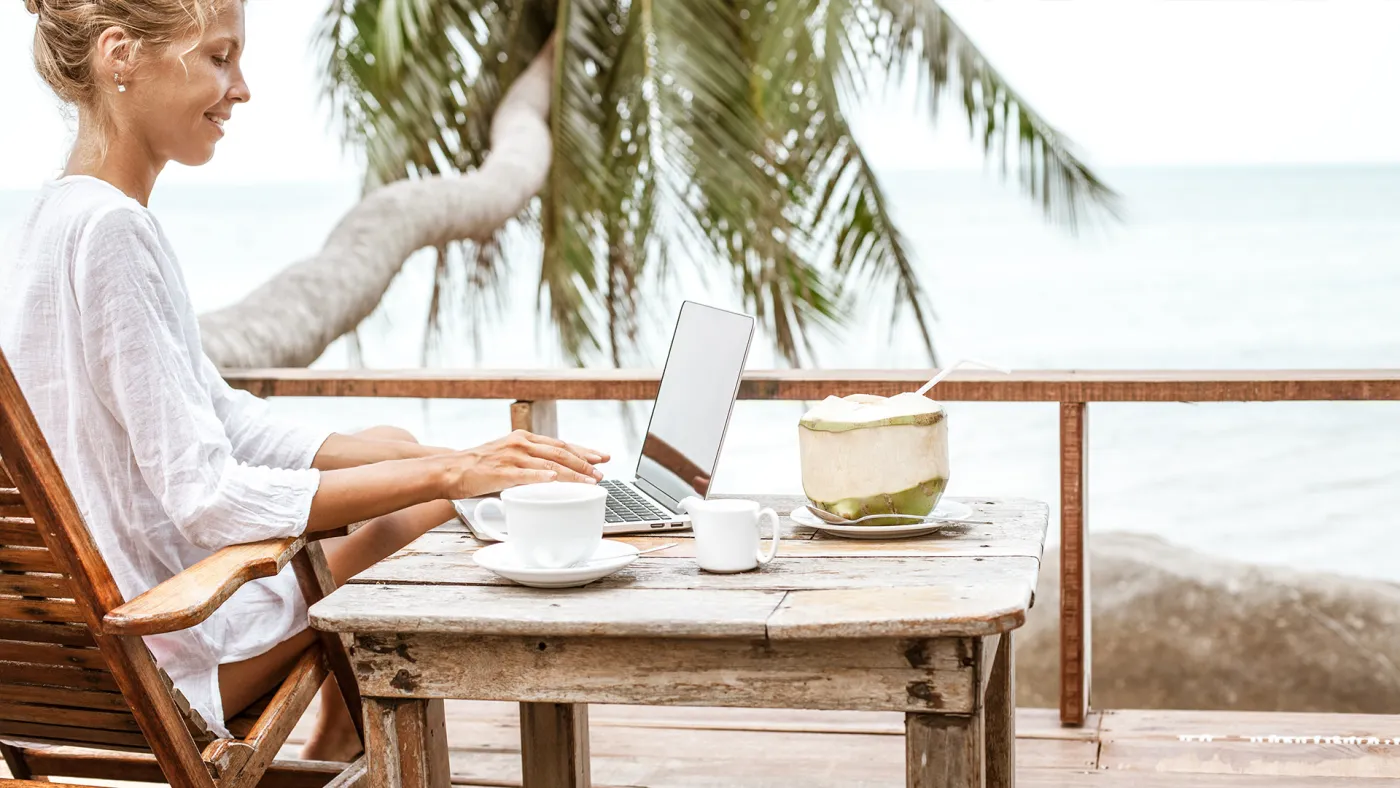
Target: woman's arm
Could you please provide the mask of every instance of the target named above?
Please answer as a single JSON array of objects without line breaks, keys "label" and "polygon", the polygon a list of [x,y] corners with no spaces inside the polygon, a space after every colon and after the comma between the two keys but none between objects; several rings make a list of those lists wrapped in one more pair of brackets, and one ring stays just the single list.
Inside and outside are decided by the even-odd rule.
[{"label": "woman's arm", "polygon": [[333,433],[322,443],[311,464],[316,470],[327,471],[354,468],[361,466],[397,460],[416,459],[452,453],[451,449],[423,445],[415,442]]},{"label": "woman's arm", "polygon": [[[407,459],[388,459],[353,467],[321,472],[320,484],[311,505],[307,531],[331,530],[432,500],[472,498],[491,494],[516,485],[555,481],[594,483],[603,476],[591,463],[605,459],[607,455],[519,429],[502,438],[465,451],[452,451],[420,447],[435,454]],[[358,456],[396,449],[359,445],[363,443],[399,444],[336,435],[346,441],[340,450]],[[329,439],[326,444],[336,450]]]},{"label": "woman's arm", "polygon": [[[126,430],[136,468],[178,530],[192,543],[207,549],[336,528],[437,499],[458,499],[490,494],[515,485],[551,481],[594,481],[601,476],[583,455],[602,456],[522,431],[473,449],[324,471],[311,467],[297,469],[241,463],[198,368],[202,352],[192,328],[197,319],[186,303],[173,300],[168,280],[174,278],[153,226],[135,211],[116,210],[96,220],[87,232],[88,253],[75,262],[74,289],[81,315],[83,352],[89,377],[109,413]],[[425,449],[357,442],[345,435],[327,451],[327,464]]]}]

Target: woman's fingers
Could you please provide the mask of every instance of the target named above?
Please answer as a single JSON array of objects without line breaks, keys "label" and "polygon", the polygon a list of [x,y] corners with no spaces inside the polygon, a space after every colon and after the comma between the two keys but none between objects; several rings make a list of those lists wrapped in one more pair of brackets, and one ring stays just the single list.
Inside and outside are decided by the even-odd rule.
[{"label": "woman's fingers", "polygon": [[588,461],[564,448],[541,444],[532,444],[531,453],[535,456],[558,464],[592,480],[601,479],[601,474]]},{"label": "woman's fingers", "polygon": [[610,456],[602,452],[575,444],[567,444],[567,448],[574,453],[595,464],[606,462],[610,460]]},{"label": "woman's fingers", "polygon": [[586,447],[565,442],[559,439],[548,436],[544,436],[526,432],[526,437],[533,442],[547,445],[566,450],[582,458],[591,463],[607,462],[611,458],[605,453]]},{"label": "woman's fingers", "polygon": [[526,460],[527,467],[534,469],[549,470],[556,473],[556,481],[569,482],[596,483],[597,478],[590,474],[582,473],[562,464],[549,459],[534,457]]},{"label": "woman's fingers", "polygon": [[510,480],[506,487],[537,483],[545,483],[559,480],[559,472],[553,469],[537,468],[520,468],[515,471],[514,478]]}]

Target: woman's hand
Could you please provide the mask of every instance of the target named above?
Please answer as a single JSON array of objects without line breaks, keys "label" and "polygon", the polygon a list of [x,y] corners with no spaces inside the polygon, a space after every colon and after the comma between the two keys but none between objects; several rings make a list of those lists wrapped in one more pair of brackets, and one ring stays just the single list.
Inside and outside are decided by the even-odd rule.
[{"label": "woman's hand", "polygon": [[515,430],[507,436],[471,449],[440,456],[445,465],[445,497],[452,499],[472,498],[491,494],[518,485],[553,481],[595,483],[603,477],[593,464],[605,462],[610,458],[603,453],[523,430]]}]

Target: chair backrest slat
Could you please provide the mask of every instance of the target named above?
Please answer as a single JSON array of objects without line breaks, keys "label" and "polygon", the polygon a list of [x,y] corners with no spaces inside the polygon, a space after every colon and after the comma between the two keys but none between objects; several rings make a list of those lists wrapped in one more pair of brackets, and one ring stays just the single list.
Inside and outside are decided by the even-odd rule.
[{"label": "chair backrest slat", "polygon": [[37,742],[147,750],[143,734],[91,633],[72,582],[51,553],[16,489],[0,490],[0,574],[0,735]]},{"label": "chair backrest slat", "polygon": [[212,739],[205,725],[154,662],[141,639],[104,636],[94,630],[108,611],[125,601],[99,552],[4,356],[0,352],[0,739],[17,741],[155,752],[173,783],[212,786],[208,769],[200,758],[200,747]]},{"label": "chair backrest slat", "polygon": [[[48,599],[31,596],[26,598],[0,598],[0,617],[11,620],[44,622],[49,623],[83,623],[83,614],[77,603],[70,599]],[[43,577],[38,575],[16,575],[21,578],[34,577]]]},{"label": "chair backrest slat", "polygon": [[4,461],[0,457],[0,735],[50,743],[146,749],[144,737],[89,628],[71,579],[64,572],[57,557],[51,554]]},{"label": "chair backrest slat", "polygon": [[143,734],[120,731],[107,731],[20,721],[0,720],[0,738],[23,742],[31,742],[64,745],[94,746],[142,752],[148,752],[149,748]]},{"label": "chair backrest slat", "polygon": [[62,572],[52,554],[46,548],[14,547],[0,547],[0,571],[9,572],[33,572],[55,574]]},{"label": "chair backrest slat", "polygon": [[118,692],[119,688],[110,671],[85,669],[71,666],[59,666],[26,662],[0,662],[0,674],[5,682],[15,684]]},{"label": "chair backrest slat", "polygon": [[[56,601],[71,601],[75,598],[68,578],[58,575],[0,573],[0,596],[40,597]],[[73,619],[78,623],[82,619]]]},{"label": "chair backrest slat", "polygon": [[129,707],[120,693],[113,691],[107,692],[35,685],[10,684],[0,681],[0,697],[8,702],[23,703],[112,711],[129,711]]},{"label": "chair backrest slat", "polygon": [[61,725],[86,729],[140,733],[140,728],[130,711],[115,711],[97,710],[58,705],[21,703],[0,700],[0,718],[42,724]]},{"label": "chair backrest slat", "polygon": [[49,622],[36,622],[0,619],[0,639],[77,646],[95,646],[96,642],[86,626]]},{"label": "chair backrest slat", "polygon": [[43,541],[32,519],[27,517],[6,517],[0,519],[0,545],[4,545],[28,547],[44,547]]},{"label": "chair backrest slat", "polygon": [[8,641],[0,641],[0,661],[80,668],[90,670],[108,670],[107,661],[99,649],[93,648],[78,648],[69,646]]}]

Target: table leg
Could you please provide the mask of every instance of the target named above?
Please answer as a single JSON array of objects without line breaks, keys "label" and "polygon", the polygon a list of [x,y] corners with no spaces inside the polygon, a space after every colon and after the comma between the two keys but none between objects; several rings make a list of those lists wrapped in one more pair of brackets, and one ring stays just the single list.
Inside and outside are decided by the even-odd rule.
[{"label": "table leg", "polygon": [[373,788],[450,788],[450,763],[446,738],[444,704],[441,699],[389,699],[365,697],[363,701],[366,752],[369,763],[369,785]]},{"label": "table leg", "polygon": [[906,788],[982,788],[986,785],[983,725],[983,715],[980,707],[973,715],[946,715],[919,713],[906,713]]},{"label": "table leg", "polygon": [[985,696],[985,713],[987,780],[987,788],[1015,788],[1015,688],[1012,631],[1001,634]]},{"label": "table leg", "polygon": [[589,788],[591,784],[587,704],[521,703],[520,708],[523,784],[525,788]]}]

